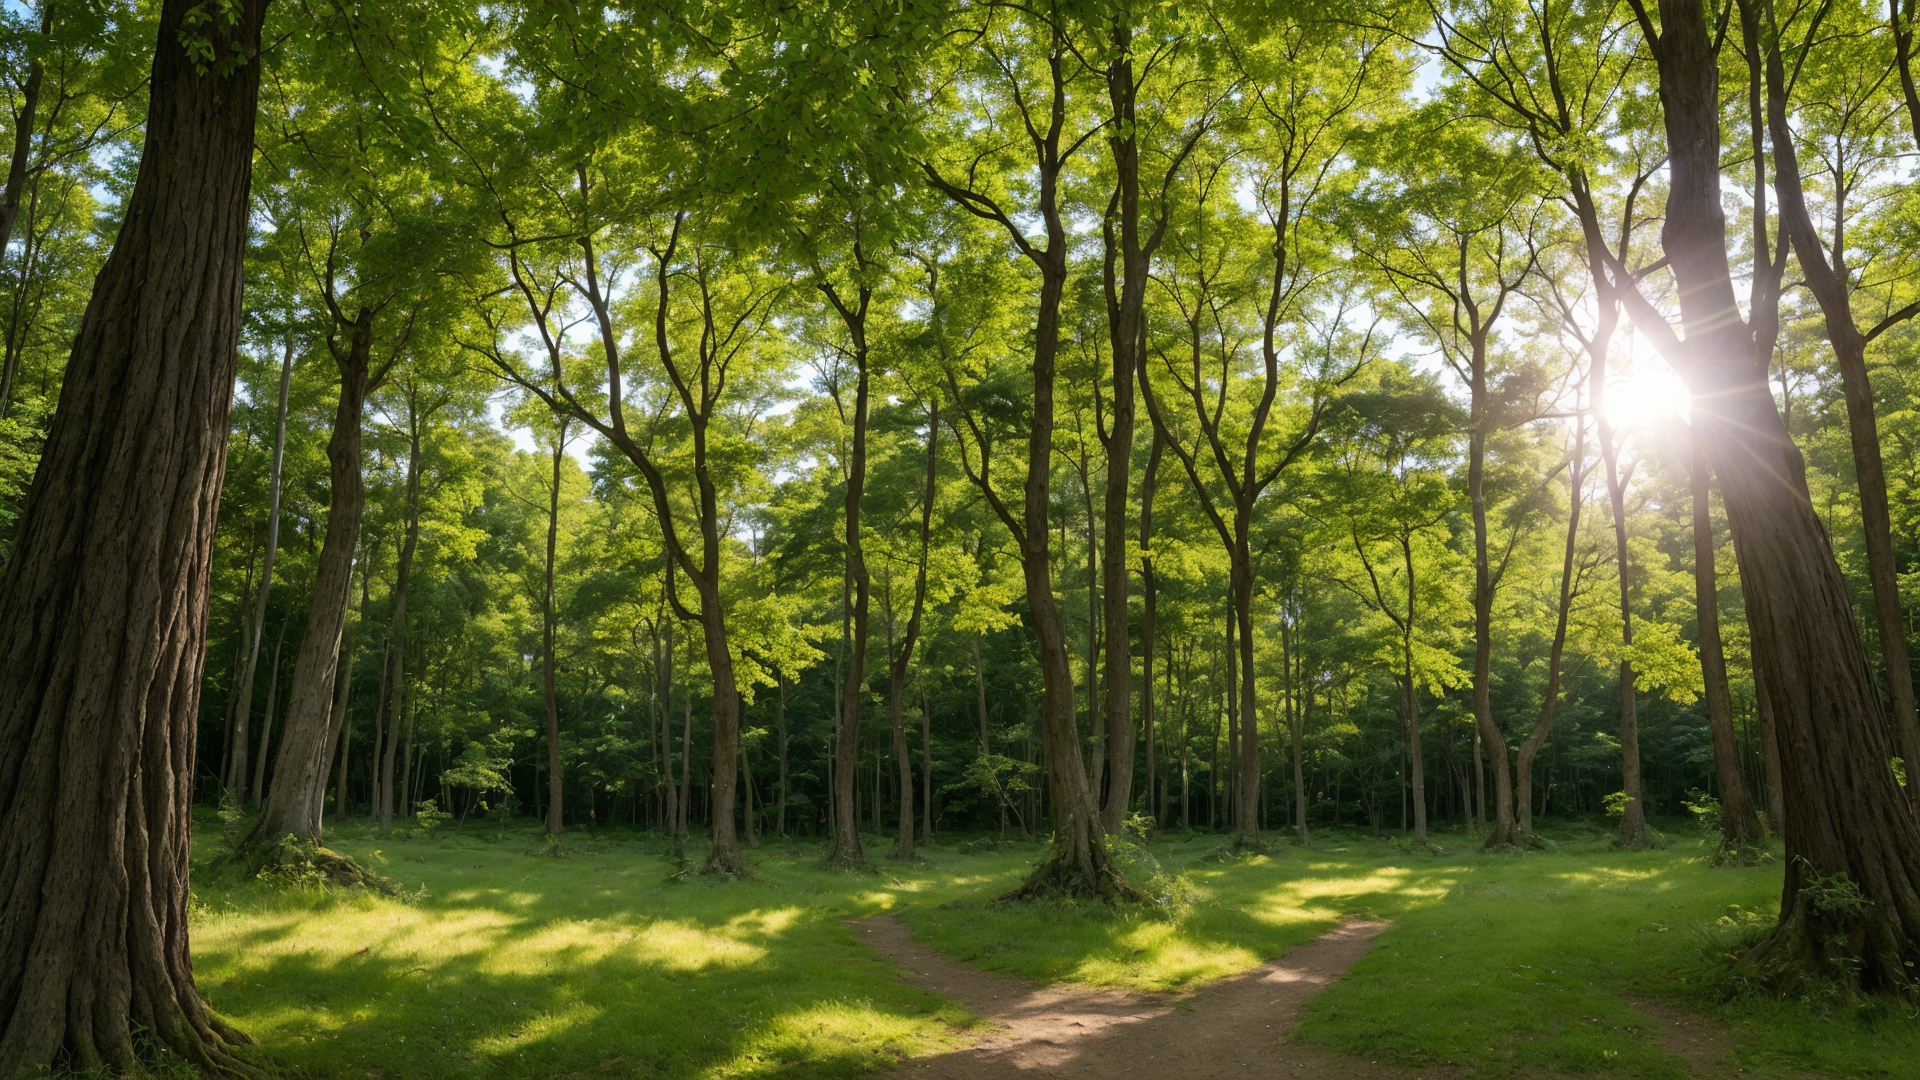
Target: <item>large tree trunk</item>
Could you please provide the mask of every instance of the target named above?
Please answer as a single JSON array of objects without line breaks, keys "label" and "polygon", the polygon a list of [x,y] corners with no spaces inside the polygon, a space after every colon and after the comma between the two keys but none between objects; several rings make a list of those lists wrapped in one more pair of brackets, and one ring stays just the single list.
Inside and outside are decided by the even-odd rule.
[{"label": "large tree trunk", "polygon": [[[247,1040],[215,1019],[194,988],[188,939],[189,812],[206,630],[210,562],[225,461],[234,376],[264,2],[241,0],[222,18],[187,29],[188,0],[167,0],[161,8],[143,156],[120,229],[79,327],[51,431],[24,508],[17,543],[0,590],[0,1076],[49,1067],[128,1073],[138,1068],[135,1031],[208,1072],[252,1072],[227,1047]],[[214,60],[201,72],[186,46],[208,44]]]},{"label": "large tree trunk", "polygon": [[[1686,349],[1667,343],[1693,391],[1693,409],[1721,487],[1739,561],[1760,692],[1770,698],[1782,765],[1787,857],[1779,926],[1751,957],[1791,969],[1802,966],[1855,979],[1866,991],[1895,992],[1910,984],[1910,965],[1920,962],[1920,833],[1890,770],[1884,711],[1851,606],[1851,595],[1808,494],[1803,460],[1779,414],[1734,297],[1721,202],[1719,88],[1712,35],[1701,4],[1662,0],[1660,33],[1653,40],[1670,157],[1671,184],[1662,236],[1678,288]],[[1850,880],[1865,903],[1833,903],[1835,876]]]},{"label": "large tree trunk", "polygon": [[323,840],[321,805],[332,743],[329,737],[341,646],[351,594],[354,555],[366,507],[362,459],[362,422],[370,380],[373,314],[363,309],[349,327],[347,348],[334,351],[341,381],[333,428],[328,445],[330,505],[305,628],[296,657],[284,731],[275,769],[276,782],[257,821],[240,846],[244,852],[280,842],[289,836],[317,844]]},{"label": "large tree trunk", "polygon": [[558,837],[564,832],[562,791],[563,784],[556,685],[555,626],[555,564],[562,469],[570,417],[555,416],[557,431],[552,451],[547,533],[545,546],[542,600],[542,685],[544,705],[549,791],[545,828],[549,836]]},{"label": "large tree trunk", "polygon": [[1710,483],[1704,449],[1697,426],[1693,431],[1690,482],[1699,657],[1702,670],[1705,700],[1714,748],[1717,778],[1721,789],[1722,819],[1721,854],[1732,854],[1764,841],[1764,831],[1741,769],[1719,623],[1719,596],[1710,508]]},{"label": "large tree trunk", "polygon": [[1905,790],[1910,802],[1920,807],[1920,727],[1891,531],[1889,504],[1874,399],[1865,356],[1869,337],[1855,325],[1849,294],[1849,272],[1844,260],[1844,243],[1837,227],[1831,250],[1824,246],[1805,202],[1793,133],[1787,120],[1786,79],[1776,32],[1767,37],[1768,115],[1781,220],[1807,285],[1819,304],[1842,382],[1876,624],[1898,749],[1911,778]]},{"label": "large tree trunk", "polygon": [[1563,658],[1572,598],[1575,560],[1587,470],[1585,462],[1586,417],[1583,413],[1577,422],[1573,455],[1570,463],[1569,514],[1561,571],[1555,629],[1549,652],[1546,687],[1543,692],[1540,716],[1518,749],[1515,771],[1517,840],[1528,843],[1534,837],[1532,767],[1550,732],[1559,697]]}]

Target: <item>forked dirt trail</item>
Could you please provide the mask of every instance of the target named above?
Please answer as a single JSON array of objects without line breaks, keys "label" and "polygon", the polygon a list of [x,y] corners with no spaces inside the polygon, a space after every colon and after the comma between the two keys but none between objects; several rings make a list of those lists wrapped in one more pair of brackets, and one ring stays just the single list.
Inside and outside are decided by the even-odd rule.
[{"label": "forked dirt trail", "polygon": [[990,1080],[1015,1077],[1106,1078],[1138,1076],[1164,1080],[1198,1080],[1216,1077],[1284,1077],[1301,1080],[1444,1080],[1454,1069],[1409,1070],[1286,1043],[1308,1000],[1368,953],[1386,923],[1352,922],[1263,966],[1217,982],[1184,999],[1119,991],[1036,986],[1022,979],[976,970],[913,942],[904,925],[886,915],[852,922],[866,943],[901,967],[909,983],[959,1002],[996,1023],[997,1031],[965,1050],[904,1063],[888,1075],[943,1080]]},{"label": "forked dirt trail", "polygon": [[[1290,1080],[1458,1080],[1460,1069],[1450,1065],[1410,1069],[1287,1042],[1312,996],[1336,980],[1368,953],[1386,923],[1353,921],[1262,966],[1212,984],[1187,998],[1062,986],[1042,987],[1019,978],[977,970],[913,942],[904,924],[886,915],[850,922],[866,944],[898,965],[909,983],[961,1003],[995,1023],[992,1033],[962,1051],[904,1062],[886,1075],[897,1080],[1008,1080],[1012,1078],[1203,1080],[1210,1078],[1286,1078]],[[1653,1021],[1652,1041],[1681,1058],[1694,1080],[1734,1080],[1740,1071],[1731,1053],[1739,1037],[1722,1024],[1668,1005],[1629,1000]],[[1526,1080],[1564,1080],[1559,1074],[1523,1069]]]}]

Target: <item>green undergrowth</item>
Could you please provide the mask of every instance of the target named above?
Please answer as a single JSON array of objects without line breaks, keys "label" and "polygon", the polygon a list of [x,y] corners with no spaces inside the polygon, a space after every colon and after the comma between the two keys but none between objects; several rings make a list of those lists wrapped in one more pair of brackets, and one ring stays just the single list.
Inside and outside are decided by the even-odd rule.
[{"label": "green undergrowth", "polygon": [[1439,855],[1365,835],[1318,834],[1314,846],[1216,860],[1220,836],[1162,834],[1123,853],[1130,879],[1152,898],[1147,904],[993,903],[1046,853],[1042,843],[944,839],[911,863],[879,859],[872,875],[823,869],[819,842],[770,843],[750,855],[754,877],[730,881],[679,871],[663,838],[619,832],[574,833],[550,845],[535,826],[379,835],[355,824],[329,831],[328,844],[397,883],[401,896],[200,873],[218,853],[218,828],[210,821],[197,848],[193,942],[199,984],[219,1012],[262,1041],[261,1052],[294,1074],[319,1077],[851,1077],[964,1044],[975,1019],[954,1004],[905,986],[891,965],[861,947],[846,920],[891,910],[926,944],[985,968],[1035,978],[1179,993],[1254,965],[1355,916],[1393,921],[1372,954],[1314,1002],[1296,1038],[1415,1067],[1451,1062],[1476,1075],[1531,1069],[1675,1080],[1682,1063],[1653,1044],[1651,1019],[1628,1002],[1658,999],[1715,1015],[1739,1035],[1739,1066],[1760,1073],[1909,1078],[1920,1074],[1920,1024],[1895,1011],[1751,996],[1710,957],[1777,903],[1779,865],[1711,868],[1706,847],[1684,841],[1665,851],[1617,851],[1600,830],[1563,832],[1541,851],[1485,856],[1469,836],[1437,836]]}]

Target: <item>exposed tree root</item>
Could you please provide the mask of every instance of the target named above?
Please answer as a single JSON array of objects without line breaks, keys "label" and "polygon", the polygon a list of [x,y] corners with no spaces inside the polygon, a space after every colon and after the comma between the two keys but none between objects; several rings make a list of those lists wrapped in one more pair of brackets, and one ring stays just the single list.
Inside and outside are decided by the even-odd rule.
[{"label": "exposed tree root", "polygon": [[350,856],[290,836],[273,845],[258,845],[249,851],[231,856],[245,868],[247,876],[273,883],[301,886],[330,886],[367,889],[388,896],[398,896],[400,891],[392,880],[368,870]]},{"label": "exposed tree root", "polygon": [[1844,1000],[1863,995],[1920,996],[1920,952],[1902,932],[1895,913],[1880,910],[1843,872],[1824,877],[1805,869],[1790,908],[1784,911],[1772,934],[1747,952],[1738,965],[1741,979],[1777,996],[1838,998]]},{"label": "exposed tree root", "polygon": [[1248,855],[1275,855],[1277,851],[1273,844],[1258,835],[1236,835],[1232,844],[1233,850],[1238,853]]},{"label": "exposed tree root", "polygon": [[1108,903],[1141,901],[1146,898],[1127,881],[1103,846],[1095,845],[1090,852],[1091,858],[1084,862],[1071,858],[1056,847],[1021,885],[997,898],[996,903],[1059,898],[1098,899]]},{"label": "exposed tree root", "polygon": [[1764,843],[1756,840],[1739,843],[1730,842],[1724,838],[1709,860],[1709,864],[1716,867],[1728,866],[1749,867],[1774,862],[1774,854]]},{"label": "exposed tree root", "polygon": [[715,847],[710,849],[702,873],[706,874],[740,878],[754,878],[742,855],[736,850]]}]

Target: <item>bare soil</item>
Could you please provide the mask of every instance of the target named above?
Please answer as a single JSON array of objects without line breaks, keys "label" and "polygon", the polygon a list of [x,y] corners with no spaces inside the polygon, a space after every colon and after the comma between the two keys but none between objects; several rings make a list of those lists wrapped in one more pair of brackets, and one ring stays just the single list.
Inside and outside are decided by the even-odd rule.
[{"label": "bare soil", "polygon": [[994,1022],[992,1033],[964,1050],[902,1063],[890,1076],[943,1080],[992,1080],[1017,1077],[1104,1078],[1137,1076],[1168,1080],[1263,1077],[1301,1080],[1445,1080],[1458,1074],[1454,1068],[1411,1070],[1287,1042],[1309,999],[1368,953],[1384,922],[1352,922],[1267,964],[1216,982],[1184,998],[1063,986],[1037,986],[1025,980],[971,968],[914,942],[902,922],[882,916],[851,922],[866,943],[901,967],[907,982],[956,1001]]}]

